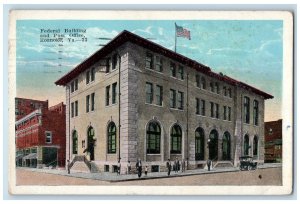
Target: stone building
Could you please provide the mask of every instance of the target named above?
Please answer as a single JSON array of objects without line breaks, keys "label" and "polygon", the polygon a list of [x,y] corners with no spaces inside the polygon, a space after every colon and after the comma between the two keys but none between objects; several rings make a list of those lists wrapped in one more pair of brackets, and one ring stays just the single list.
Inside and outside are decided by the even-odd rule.
[{"label": "stone building", "polygon": [[219,73],[213,72],[209,67],[127,31],[123,31],[105,46],[89,57],[64,76],[54,83],[66,87],[67,139],[67,153],[66,158],[74,162],[87,158],[91,160],[91,166],[98,171],[115,171],[118,159],[121,163],[121,172],[126,172],[126,164],[129,160],[133,166],[138,158],[142,159],[143,166],[147,165],[150,171],[164,171],[166,167],[166,161],[170,158],[172,162],[177,158],[186,160],[189,169],[204,168],[207,158],[213,160],[213,166],[228,166],[237,165],[240,156],[251,155],[260,163],[264,163],[264,100],[273,98],[273,96],[244,83]]},{"label": "stone building", "polygon": [[[43,106],[39,106],[34,110],[20,119],[15,122],[16,134],[16,165],[36,168],[36,167],[40,168],[46,166],[55,166],[64,167],[65,165],[66,139],[65,135],[66,131],[66,117],[65,106],[62,102],[52,107],[48,108],[48,100],[47,104],[43,104]],[[32,99],[22,99],[22,101],[28,102]],[[33,105],[37,100],[32,100]],[[15,101],[21,101],[19,99]]]},{"label": "stone building", "polygon": [[282,119],[279,119],[281,120],[265,122],[265,162],[282,162]]}]

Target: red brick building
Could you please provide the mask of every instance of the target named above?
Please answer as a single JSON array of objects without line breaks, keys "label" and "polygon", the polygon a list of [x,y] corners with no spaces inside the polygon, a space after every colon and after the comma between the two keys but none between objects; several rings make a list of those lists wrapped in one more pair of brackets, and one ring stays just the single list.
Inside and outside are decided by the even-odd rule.
[{"label": "red brick building", "polygon": [[62,102],[56,105],[48,108],[48,101],[39,101],[27,99],[22,99],[24,112],[30,109],[26,105],[38,107],[26,115],[20,115],[22,116],[18,121],[17,119],[15,124],[16,132],[16,162],[17,166],[38,167],[40,168],[44,166],[56,166],[65,167],[65,161],[66,131],[66,123],[65,106]]},{"label": "red brick building", "polygon": [[275,121],[265,122],[265,162],[282,162],[282,119]]},{"label": "red brick building", "polygon": [[48,100],[44,101],[30,99],[22,98],[15,98],[15,113],[16,121],[27,115],[32,112],[36,110],[36,109],[43,108],[43,107],[48,108]]}]

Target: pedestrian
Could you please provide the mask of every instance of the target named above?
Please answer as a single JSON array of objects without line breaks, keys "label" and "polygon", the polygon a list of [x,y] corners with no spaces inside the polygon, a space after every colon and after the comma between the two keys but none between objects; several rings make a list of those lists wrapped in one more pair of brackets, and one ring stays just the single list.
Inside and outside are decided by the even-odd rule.
[{"label": "pedestrian", "polygon": [[167,166],[168,176],[170,176],[171,168],[171,163],[169,158],[166,165]]},{"label": "pedestrian", "polygon": [[148,168],[149,167],[145,166],[145,176],[147,176]]},{"label": "pedestrian", "polygon": [[182,171],[183,172],[185,172],[185,159],[183,158],[181,163]]},{"label": "pedestrian", "polygon": [[70,160],[67,160],[67,169],[69,175],[70,173]]},{"label": "pedestrian", "polygon": [[178,173],[179,167],[179,161],[177,157],[176,158],[174,163],[175,169],[175,173]]},{"label": "pedestrian", "polygon": [[136,168],[138,172],[138,177],[140,178],[142,174],[142,163],[140,157],[136,163]]},{"label": "pedestrian", "polygon": [[130,174],[131,172],[131,165],[130,161],[128,161],[127,166],[127,174]]},{"label": "pedestrian", "polygon": [[207,161],[208,171],[210,171],[212,161],[209,159]]},{"label": "pedestrian", "polygon": [[120,175],[121,166],[120,161],[119,159],[117,167],[117,175]]}]

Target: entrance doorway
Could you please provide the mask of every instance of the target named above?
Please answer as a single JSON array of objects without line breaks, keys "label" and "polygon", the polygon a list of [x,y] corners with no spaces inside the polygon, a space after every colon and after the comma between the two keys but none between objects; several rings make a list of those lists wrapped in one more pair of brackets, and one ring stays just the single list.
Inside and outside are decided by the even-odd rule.
[{"label": "entrance doorway", "polygon": [[209,150],[209,159],[212,160],[217,160],[218,158],[218,132],[216,130],[212,130],[210,133],[209,138],[209,144],[208,142]]},{"label": "entrance doorway", "polygon": [[88,146],[88,151],[90,155],[90,161],[93,161],[94,159],[94,141],[95,143],[94,137],[95,135],[93,127],[89,127],[88,132],[88,136],[87,138],[88,142],[87,140]]}]

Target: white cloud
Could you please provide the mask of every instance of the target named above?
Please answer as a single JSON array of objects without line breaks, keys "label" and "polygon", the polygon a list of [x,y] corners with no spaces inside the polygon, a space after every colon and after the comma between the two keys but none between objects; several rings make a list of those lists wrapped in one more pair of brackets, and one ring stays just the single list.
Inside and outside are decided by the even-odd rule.
[{"label": "white cloud", "polygon": [[131,31],[134,33],[140,33],[138,32],[146,33],[150,35],[154,35],[153,34],[151,31],[151,29],[154,27],[150,26],[146,27],[148,28],[142,29],[138,29]]}]

